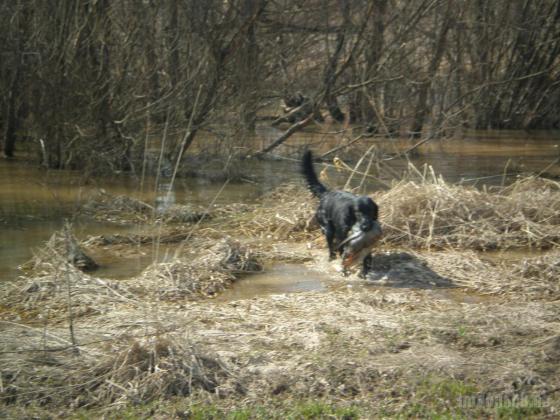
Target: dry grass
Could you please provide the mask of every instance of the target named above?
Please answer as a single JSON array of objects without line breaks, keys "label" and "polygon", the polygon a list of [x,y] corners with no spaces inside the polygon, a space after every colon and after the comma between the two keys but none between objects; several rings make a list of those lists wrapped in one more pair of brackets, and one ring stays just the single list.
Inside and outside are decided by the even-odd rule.
[{"label": "dry grass", "polygon": [[381,209],[381,219],[384,229],[386,243],[395,243],[417,248],[448,248],[484,250],[522,248],[530,247],[544,249],[556,246],[560,243],[560,183],[533,177],[519,180],[510,186],[489,191],[449,184],[441,179],[434,177],[429,181],[419,182],[405,181],[395,185],[389,191],[379,194],[377,200]]},{"label": "dry grass", "polygon": [[[396,183],[390,190],[376,193],[373,197],[380,206],[381,213],[380,218],[384,233],[384,243],[393,246],[404,246],[408,248],[435,249],[453,248],[457,249],[488,250],[526,248],[548,249],[560,245],[560,183],[553,181],[532,177],[521,179],[508,187],[485,189],[450,184],[439,178],[433,176]],[[230,235],[277,240],[303,241],[318,238],[317,225],[313,218],[317,202],[303,186],[289,185],[280,188],[267,195],[252,208],[244,208],[243,213],[230,213],[225,227]],[[217,222],[224,223],[221,217]]]},{"label": "dry grass", "polygon": [[195,299],[215,295],[226,288],[241,275],[262,270],[262,260],[266,254],[255,252],[238,241],[226,238],[221,240],[197,239],[192,238],[187,245],[183,246],[181,254],[167,262],[155,263],[146,268],[139,276],[131,279],[116,281],[102,279],[83,273],[67,261],[64,254],[58,252],[50,240],[43,249],[39,250],[33,260],[33,264],[29,264],[26,276],[11,285],[4,285],[5,292],[0,299],[0,304],[18,313],[25,313],[27,321],[36,321],[48,318],[55,320],[65,319],[70,315],[77,318],[95,313],[107,313],[117,304],[122,303],[137,306],[144,300],[159,299],[169,301],[180,299]]},{"label": "dry grass", "polygon": [[104,192],[100,192],[91,198],[80,210],[82,214],[87,215],[101,221],[108,221],[118,224],[145,223],[149,221],[154,212],[154,208],[148,204],[134,198],[122,195],[116,196]]},{"label": "dry grass", "polygon": [[80,213],[101,221],[127,225],[129,224],[148,223],[152,221],[156,221],[173,224],[186,224],[195,223],[202,219],[212,217],[202,207],[189,205],[175,204],[156,208],[140,200],[130,197],[121,195],[115,196],[104,192],[100,192],[89,199],[81,208]]},{"label": "dry grass", "polygon": [[249,404],[276,398],[353,400],[370,402],[398,409],[406,406],[421,377],[457,378],[483,392],[545,394],[560,385],[554,366],[560,361],[558,320],[559,308],[554,304],[510,302],[498,299],[465,303],[430,290],[375,288],[370,290],[314,292],[255,299],[229,303],[193,302],[183,305],[118,305],[108,313],[78,320],[75,327],[80,353],[75,353],[63,327],[35,328],[3,323],[2,374],[5,386],[1,397],[22,404],[30,401],[78,406],[127,404],[201,392],[226,398],[234,405],[241,398]]},{"label": "dry grass", "polygon": [[307,230],[316,226],[313,219],[316,201],[306,189],[296,185],[287,185],[278,188],[261,198],[257,204],[240,215],[235,213],[227,224],[226,229],[237,236],[266,239],[270,241],[281,240],[301,241],[312,237]]},{"label": "dry grass", "polygon": [[525,259],[519,264],[513,267],[514,274],[523,278],[528,283],[532,284],[534,290],[537,290],[556,299],[560,294],[560,252],[556,249],[555,252],[539,257]]},{"label": "dry grass", "polygon": [[58,249],[52,239],[44,247],[38,250],[31,262],[26,265],[26,274],[12,284],[3,284],[4,293],[0,296],[0,304],[18,313],[25,314],[25,318],[29,321],[39,321],[51,318],[56,319],[68,316],[69,301],[72,308],[72,317],[79,317],[96,313],[107,312],[115,303],[133,301],[135,296],[122,284],[108,280],[104,280],[85,273],[70,263],[65,252]]},{"label": "dry grass", "polygon": [[[138,403],[178,395],[188,395],[195,389],[214,393],[219,385],[225,390],[224,384],[231,378],[231,387],[235,390],[236,384],[232,374],[216,355],[212,355],[203,347],[195,346],[187,337],[164,333],[133,336],[123,331],[131,331],[143,325],[145,313],[135,312],[135,318],[123,318],[124,323],[112,324],[117,330],[103,331],[94,324],[78,325],[79,344],[75,347],[67,338],[67,332],[60,328],[52,327],[48,330],[31,329],[22,325],[2,323],[3,334],[7,341],[2,345],[2,374],[5,382],[1,394],[4,403],[17,402],[38,402],[42,404],[69,404],[72,408],[117,402]],[[168,328],[177,326],[167,323]],[[103,320],[97,320],[107,327]]]},{"label": "dry grass", "polygon": [[[231,206],[221,209],[195,232],[170,230],[159,238],[187,239],[174,259],[149,266],[140,276],[117,282],[104,281],[75,269],[60,253],[45,254],[22,280],[6,288],[1,300],[0,399],[6,404],[22,406],[33,402],[58,407],[95,407],[99,410],[173,397],[214,398],[224,406],[302,399],[362,402],[376,415],[408,412],[414,403],[451,407],[459,396],[487,392],[502,395],[530,394],[552,399],[559,389],[560,325],[558,253],[501,265],[481,258],[473,249],[531,247],[554,247],[560,219],[557,183],[530,178],[496,191],[479,191],[434,180],[422,183],[407,181],[375,197],[381,205],[386,243],[403,249],[376,251],[369,282],[343,277],[327,264],[323,245],[308,251],[302,241],[323,241],[317,228],[310,223],[316,203],[302,187],[287,186],[236,212]],[[280,241],[290,241],[293,257],[308,258],[308,268],[326,272],[332,280],[332,290],[221,302],[200,298],[214,296],[243,274],[260,270],[263,260],[285,258]],[[464,388],[441,391],[441,382]],[[226,232],[245,239],[243,243],[225,236]],[[447,248],[434,253],[422,248]],[[437,387],[426,386],[434,377]]]},{"label": "dry grass", "polygon": [[155,294],[164,300],[181,299],[188,297],[213,296],[227,288],[238,276],[262,270],[262,265],[256,253],[239,242],[231,239],[224,239],[215,244],[215,241],[202,240],[192,241],[186,254],[169,262],[157,263],[152,265],[145,270],[140,279],[134,279],[138,286],[134,288],[141,294]]}]

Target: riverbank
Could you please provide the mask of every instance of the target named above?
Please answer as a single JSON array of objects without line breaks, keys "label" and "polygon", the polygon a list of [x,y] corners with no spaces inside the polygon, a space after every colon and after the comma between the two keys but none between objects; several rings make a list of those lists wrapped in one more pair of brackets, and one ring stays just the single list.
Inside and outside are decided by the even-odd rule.
[{"label": "riverbank", "polygon": [[[143,206],[129,205],[116,220],[145,215],[143,231],[134,234],[102,235],[79,243],[93,259],[99,252],[127,253],[142,252],[143,247],[158,247],[169,254],[130,279],[115,280],[97,278],[95,272],[86,274],[67,262],[63,247],[55,240],[38,251],[23,277],[4,288],[2,295],[1,411],[5,417],[137,417],[147,415],[163,418],[221,418],[227,413],[234,418],[310,418],[330,415],[339,418],[395,416],[428,417],[434,415],[476,417],[495,415],[551,418],[558,414],[560,343],[560,250],[560,186],[556,182],[534,178],[521,179],[510,186],[483,191],[446,183],[436,177],[420,175],[373,197],[380,205],[385,237],[375,253],[375,265],[364,282],[354,274],[345,278],[327,261],[322,236],[312,220],[315,202],[300,186],[284,186],[261,198],[255,205],[226,205],[202,209],[196,218],[153,217]],[[297,264],[324,277],[323,289],[238,299],[219,299],[240,280],[250,283],[251,275],[279,262]],[[499,262],[479,251],[532,248],[547,249],[546,254]],[[108,209],[92,206],[99,216]]]}]

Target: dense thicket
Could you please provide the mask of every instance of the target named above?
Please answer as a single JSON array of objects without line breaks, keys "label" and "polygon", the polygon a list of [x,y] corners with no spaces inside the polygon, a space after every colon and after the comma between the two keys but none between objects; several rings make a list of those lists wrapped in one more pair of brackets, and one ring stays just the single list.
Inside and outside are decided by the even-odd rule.
[{"label": "dense thicket", "polygon": [[291,0],[168,0],[164,1],[102,0],[22,0],[0,3],[0,85],[2,150],[10,157],[17,143],[26,140],[48,167],[85,167],[95,153],[95,168],[134,170],[154,139],[165,140],[164,151],[172,159],[191,148],[200,130],[210,130],[217,135],[221,152],[237,150],[260,117],[276,114],[281,98],[307,97],[306,107],[340,122],[345,119],[384,134],[397,133],[415,136],[463,127],[480,128],[558,128],[560,105],[559,65],[560,35],[560,2],[551,0],[470,0],[314,0],[303,2]]}]

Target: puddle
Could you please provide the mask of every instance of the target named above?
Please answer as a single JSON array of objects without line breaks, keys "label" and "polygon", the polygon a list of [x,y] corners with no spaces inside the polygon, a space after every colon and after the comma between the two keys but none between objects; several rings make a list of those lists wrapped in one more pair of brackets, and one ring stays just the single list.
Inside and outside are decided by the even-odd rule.
[{"label": "puddle", "polygon": [[175,248],[161,246],[158,252],[151,246],[144,246],[136,247],[128,245],[122,248],[122,253],[119,249],[99,250],[90,254],[99,265],[99,268],[92,273],[95,277],[117,280],[125,280],[137,276],[146,268],[151,264],[155,262],[164,262],[173,258]]},{"label": "puddle", "polygon": [[[475,304],[487,302],[491,297],[472,292],[463,288],[455,287],[451,281],[440,277],[423,266],[423,270],[410,270],[411,262],[407,264],[399,264],[404,266],[403,272],[394,269],[389,273],[390,281],[379,281],[358,279],[355,275],[345,278],[333,274],[333,273],[314,270],[302,264],[275,264],[266,268],[260,273],[248,275],[234,283],[231,288],[215,298],[216,301],[223,302],[255,298],[269,295],[294,293],[310,291],[319,291],[347,289],[357,292],[372,292],[376,290],[386,290],[390,289],[394,291],[416,290],[426,292],[426,298],[437,300],[450,300],[458,303]],[[401,261],[402,254],[394,254],[395,259]],[[407,281],[402,280],[397,274],[403,274]],[[441,281],[437,282],[433,279]]]},{"label": "puddle", "polygon": [[[22,274],[18,266],[32,259],[35,250],[40,249],[53,233],[62,228],[63,224],[63,219],[48,220],[33,219],[27,221],[24,227],[14,226],[0,226],[0,281],[13,279]],[[98,235],[120,233],[122,234],[133,233],[138,229],[133,226],[118,226],[108,223],[93,221],[82,222],[81,220],[74,221],[74,233],[79,240],[86,238],[90,235]]]},{"label": "puddle", "polygon": [[229,301],[247,299],[266,295],[303,292],[310,291],[325,291],[328,284],[333,282],[327,274],[312,270],[301,264],[277,264],[266,268],[263,272],[249,275],[239,280],[233,284],[231,288],[222,293],[216,300],[219,301]]}]

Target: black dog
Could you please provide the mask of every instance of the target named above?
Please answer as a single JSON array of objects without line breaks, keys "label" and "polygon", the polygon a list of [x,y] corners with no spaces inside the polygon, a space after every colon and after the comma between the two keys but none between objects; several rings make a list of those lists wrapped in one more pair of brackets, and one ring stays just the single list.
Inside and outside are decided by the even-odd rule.
[{"label": "black dog", "polygon": [[[371,248],[381,235],[381,231],[378,221],[378,207],[372,199],[366,196],[359,196],[345,191],[331,191],[319,181],[313,167],[311,151],[306,151],[303,157],[302,166],[302,171],[311,192],[321,200],[316,213],[316,218],[327,240],[330,260],[335,259],[337,250],[343,258],[343,268],[349,256],[348,261],[352,262],[354,255],[345,254],[345,248],[349,243],[349,234],[352,230],[352,238],[363,233],[363,237],[367,239],[365,246]],[[364,259],[361,275],[365,275],[368,256]],[[353,253],[361,250],[351,249]],[[373,235],[367,232],[375,232]]]}]

